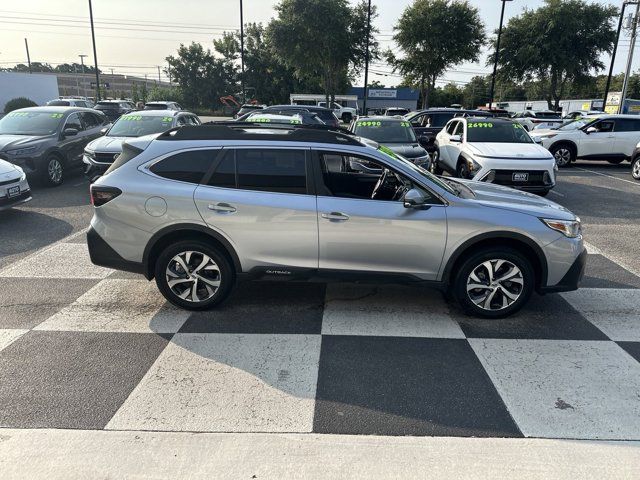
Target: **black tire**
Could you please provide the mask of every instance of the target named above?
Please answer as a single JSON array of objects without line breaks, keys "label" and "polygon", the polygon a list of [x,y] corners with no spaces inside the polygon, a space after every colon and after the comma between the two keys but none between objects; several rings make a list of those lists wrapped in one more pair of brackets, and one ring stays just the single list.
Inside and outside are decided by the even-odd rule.
[{"label": "black tire", "polygon": [[606,161],[608,162],[608,163],[616,165],[620,164],[625,160],[623,159],[610,159]]},{"label": "black tire", "polygon": [[640,181],[640,156],[639,156],[632,160],[631,165],[631,173],[633,178]]},{"label": "black tire", "polygon": [[569,144],[565,143],[558,143],[560,144],[553,145],[550,149],[550,153],[555,157],[556,163],[559,168],[570,167],[572,163],[576,161],[576,152],[575,147]]},{"label": "black tire", "polygon": [[[224,301],[232,291],[235,281],[235,271],[227,257],[217,249],[201,241],[191,241],[187,240],[170,245],[164,249],[158,257],[154,267],[156,283],[160,291],[167,300],[175,305],[188,310],[206,310]],[[184,262],[190,271],[185,272],[173,258],[187,252],[193,252],[189,257],[190,262]],[[196,270],[197,266],[204,260],[204,255],[208,256],[218,270],[206,268],[212,264],[205,265],[202,270]],[[185,281],[174,285],[175,290],[169,285],[168,274],[169,268],[174,279],[185,279]],[[203,278],[212,282],[219,282],[219,285],[215,291]],[[191,290],[186,296],[181,298],[178,293]],[[193,286],[196,287],[195,300],[193,294]],[[198,301],[199,296],[203,298],[209,296],[204,300]],[[209,291],[213,289],[213,294]]]},{"label": "black tire", "polygon": [[49,155],[46,159],[41,175],[41,180],[45,185],[53,187],[60,186],[64,180],[64,162],[58,155]]},{"label": "black tire", "polygon": [[464,179],[468,179],[472,178],[471,171],[470,173],[469,168],[466,160],[462,158],[458,160],[458,163],[456,167],[456,177]]},{"label": "black tire", "polygon": [[538,195],[542,197],[546,197],[549,194],[550,190],[546,190],[546,191],[537,192]]},{"label": "black tire", "polygon": [[439,165],[439,161],[440,155],[439,148],[440,147],[436,146],[436,149],[431,157],[429,168],[429,171],[435,175],[441,175],[443,174],[443,170]]},{"label": "black tire", "polygon": [[[531,264],[523,254],[511,248],[486,248],[470,255],[465,259],[456,273],[451,286],[455,298],[465,313],[472,316],[497,319],[509,316],[520,310],[528,301],[534,289],[535,277]],[[497,283],[496,279],[514,272],[511,266],[517,267],[520,276],[515,279],[521,278],[522,284],[516,281],[505,280]],[[471,277],[472,271],[479,280],[481,285],[487,284],[487,288],[472,289],[468,293],[467,288],[468,281],[472,286],[474,281]],[[482,271],[489,272],[482,264],[488,261],[492,267],[498,267],[493,274],[494,282],[490,281],[489,275],[482,276]],[[488,309],[478,305],[474,302],[485,302],[489,300]],[[513,300],[502,292],[507,291],[512,296],[517,296]],[[503,307],[505,297],[507,305]],[[498,264],[502,260],[506,263]],[[493,296],[488,298],[494,290]]]},{"label": "black tire", "polygon": [[350,123],[352,120],[352,114],[348,113],[343,113],[341,118],[344,123]]}]

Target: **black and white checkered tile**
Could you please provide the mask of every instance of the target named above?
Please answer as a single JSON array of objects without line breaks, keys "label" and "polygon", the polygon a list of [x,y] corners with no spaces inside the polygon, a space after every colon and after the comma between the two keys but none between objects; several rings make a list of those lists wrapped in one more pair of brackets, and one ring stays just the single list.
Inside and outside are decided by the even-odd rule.
[{"label": "black and white checkered tile", "polygon": [[244,284],[216,311],[192,313],[176,309],[164,303],[153,282],[91,265],[82,241],[76,240],[49,247],[0,271],[0,427],[21,427],[218,432],[310,432],[355,434],[640,439],[640,278],[599,254],[591,254],[583,290],[534,298],[525,310],[509,320],[487,321],[466,317],[443,301],[438,292],[409,287],[267,283]]}]

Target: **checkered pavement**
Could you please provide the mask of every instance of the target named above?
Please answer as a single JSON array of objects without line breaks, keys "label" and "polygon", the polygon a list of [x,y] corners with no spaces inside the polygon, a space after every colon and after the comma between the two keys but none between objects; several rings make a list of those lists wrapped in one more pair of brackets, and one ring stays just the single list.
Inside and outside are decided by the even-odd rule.
[{"label": "checkered pavement", "polygon": [[516,317],[493,321],[468,318],[444,301],[438,292],[413,287],[271,283],[249,283],[239,286],[230,300],[214,311],[191,313],[167,305],[153,284],[140,277],[91,265],[82,236],[44,249],[0,271],[0,427],[217,432],[309,432],[356,434],[567,438],[640,440],[640,279],[600,254],[589,254],[587,276],[581,291],[537,297]]}]

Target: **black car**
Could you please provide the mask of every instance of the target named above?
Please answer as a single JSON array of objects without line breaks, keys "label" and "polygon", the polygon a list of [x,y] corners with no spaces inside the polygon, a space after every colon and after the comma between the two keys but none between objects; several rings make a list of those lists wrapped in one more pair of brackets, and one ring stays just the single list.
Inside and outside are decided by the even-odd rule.
[{"label": "black car", "polygon": [[480,116],[485,117],[493,115],[476,110],[469,110],[449,108],[433,108],[412,112],[404,117],[412,126],[421,145],[431,153],[436,150],[434,142],[436,136],[442,129],[446,125],[448,121],[455,117],[459,117]]},{"label": "black car", "polygon": [[106,100],[102,101],[99,101],[94,108],[99,111],[103,113],[109,120],[114,121],[118,119],[119,117],[132,111],[132,109],[129,103],[125,101],[113,100]]},{"label": "black car", "polygon": [[[298,105],[276,105],[272,106],[268,106],[260,111],[261,114],[291,115],[296,113],[309,112],[317,115],[320,120],[327,125],[338,127],[340,126],[340,122],[331,109],[316,106]],[[249,113],[237,118],[238,121],[244,121],[251,113],[250,111]]]},{"label": "black car", "polygon": [[87,144],[105,133],[110,123],[105,115],[93,109],[74,107],[29,107],[11,112],[0,119],[0,157],[21,167],[29,177],[40,179],[53,186],[60,185],[63,181],[65,171],[70,168],[82,166],[82,158],[84,149]]}]

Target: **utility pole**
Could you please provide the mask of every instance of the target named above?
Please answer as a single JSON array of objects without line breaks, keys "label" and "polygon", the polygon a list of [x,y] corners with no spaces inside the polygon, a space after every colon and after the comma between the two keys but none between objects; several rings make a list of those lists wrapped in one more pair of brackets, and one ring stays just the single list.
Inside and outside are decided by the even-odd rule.
[{"label": "utility pole", "polygon": [[245,85],[244,72],[245,74],[244,65],[244,36],[243,13],[243,0],[240,0],[240,32],[241,54],[241,79],[242,99],[242,103],[246,103]]},{"label": "utility pole", "polygon": [[169,78],[169,83],[171,86],[172,81],[171,72],[171,66],[169,62],[168,63],[168,68],[167,70]]},{"label": "utility pole", "polygon": [[623,110],[626,98],[631,70],[636,39],[638,22],[639,18],[640,10],[640,3],[636,3],[636,8],[634,17],[632,22],[630,46],[626,69],[623,86],[618,113],[623,113]]},{"label": "utility pole", "polygon": [[490,93],[489,104],[490,111],[493,107],[494,93],[496,76],[497,72],[497,68],[499,56],[499,52],[501,37],[503,22],[504,19],[505,3],[513,0],[500,0],[502,3],[500,21],[495,53],[494,64]]},{"label": "utility pole", "polygon": [[160,85],[161,80],[161,76],[160,67],[158,64],[157,68],[158,72],[158,82]]},{"label": "utility pole", "polygon": [[77,65],[74,61],[74,71],[76,83],[77,96],[80,97],[80,93],[78,75],[77,69]]},{"label": "utility pole", "polygon": [[85,74],[84,60],[84,56],[85,57],[89,56],[85,54],[81,54],[77,56],[79,56],[81,61],[81,73],[84,74]]},{"label": "utility pole", "polygon": [[29,73],[32,73],[32,69],[31,64],[29,50],[27,38],[25,38],[25,44],[27,57]]},{"label": "utility pole", "polygon": [[96,48],[95,37],[94,25],[92,9],[92,0],[88,0],[89,4],[89,8],[91,29],[93,49],[94,59],[94,64],[96,80],[96,100],[100,101],[101,97],[100,96],[100,83],[98,65]]},{"label": "utility pole", "polygon": [[368,1],[367,21],[366,32],[366,36],[365,65],[364,82],[363,115],[367,115],[368,81],[369,57],[370,56],[369,51],[370,24],[371,12],[371,0]]},{"label": "utility pole", "polygon": [[627,5],[632,2],[623,1],[620,15],[617,29],[616,38],[612,54],[609,71],[605,88],[602,111],[605,112],[606,107],[607,103],[607,98],[609,93],[612,76],[615,62],[620,35],[622,27],[625,10]]}]

